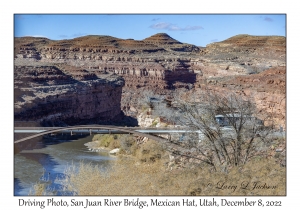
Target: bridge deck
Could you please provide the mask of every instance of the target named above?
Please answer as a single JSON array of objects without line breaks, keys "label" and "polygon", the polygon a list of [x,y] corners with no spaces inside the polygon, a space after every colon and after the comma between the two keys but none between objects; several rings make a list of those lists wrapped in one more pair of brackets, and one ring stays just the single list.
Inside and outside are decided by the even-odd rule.
[{"label": "bridge deck", "polygon": [[77,133],[91,133],[89,134],[96,133],[128,133],[149,138],[154,140],[161,141],[166,141],[166,139],[155,135],[150,134],[167,134],[173,132],[188,132],[184,130],[173,130],[165,128],[161,129],[157,128],[151,128],[129,127],[122,127],[106,125],[78,125],[80,126],[58,127],[14,127],[14,133],[32,133],[33,135],[20,139],[13,143],[17,143],[21,142],[40,136],[47,134],[56,133],[72,133],[70,134]]},{"label": "bridge deck", "polygon": [[[107,130],[108,129],[114,129],[114,127],[117,131],[119,129],[123,129],[138,130],[184,130],[188,129],[183,127],[169,128],[165,128],[147,127],[130,127],[112,126],[107,126]],[[68,127],[14,127],[14,130],[52,130],[57,129],[70,128]],[[84,128],[86,127],[87,129],[91,127],[98,127],[96,126],[102,127],[106,127],[105,125],[86,125],[82,126],[78,126],[76,127]],[[74,129],[76,129],[75,127]],[[101,129],[100,127],[99,129]]]},{"label": "bridge deck", "polygon": [[[14,132],[15,133],[41,133],[46,131],[57,130],[56,133],[69,133],[74,134],[78,133],[109,134],[125,134],[129,132],[127,131],[134,131],[142,133],[155,134],[160,134],[181,133],[186,133],[187,131],[186,129],[180,128],[182,129],[176,128],[177,129],[171,128],[153,128],[145,127],[147,128],[139,127],[123,127],[111,126],[108,128],[90,128],[86,125],[87,128],[80,126],[80,128],[74,128],[70,129],[69,127],[15,127]],[[126,132],[121,130],[126,129]],[[65,130],[63,129],[66,128]]]}]

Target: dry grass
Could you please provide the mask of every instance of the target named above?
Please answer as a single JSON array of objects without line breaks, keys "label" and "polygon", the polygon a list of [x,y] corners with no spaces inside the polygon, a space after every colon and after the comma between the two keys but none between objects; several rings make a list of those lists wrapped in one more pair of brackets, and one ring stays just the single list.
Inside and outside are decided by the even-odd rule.
[{"label": "dry grass", "polygon": [[[240,195],[244,196],[249,195],[263,195],[267,196],[276,195],[286,195],[286,168],[281,166],[272,159],[255,159],[241,167],[229,169],[227,173],[211,171],[209,167],[205,166],[199,166],[169,170],[167,166],[169,161],[168,154],[161,145],[154,141],[149,141],[138,148],[131,140],[127,138],[128,142],[122,141],[129,148],[136,148],[130,156],[126,155],[119,155],[118,159],[114,161],[109,169],[103,169],[90,164],[81,163],[79,167],[70,166],[65,170],[66,178],[58,181],[64,186],[63,190],[67,193],[72,191],[74,195],[80,195],[84,196],[91,195],[112,195],[116,196],[121,195],[132,195],[139,196],[146,195],[150,196],[161,195],[206,195],[221,195],[225,196],[236,195]],[[51,194],[51,192],[43,192],[46,190],[38,184],[35,189],[35,195],[40,195]],[[271,188],[267,189],[268,185]]]},{"label": "dry grass", "polygon": [[[212,172],[207,169],[184,169],[173,171],[166,171],[162,161],[157,161],[153,163],[144,163],[138,162],[134,159],[127,158],[123,158],[116,161],[112,168],[108,172],[103,172],[97,167],[87,164],[83,164],[77,169],[69,169],[67,173],[69,178],[62,181],[66,190],[73,191],[75,195],[155,195],[222,195],[226,196],[231,195],[286,195],[286,188],[285,169],[273,164],[269,161],[263,161],[256,163],[251,163],[242,168],[234,168],[228,174]],[[266,182],[266,186],[275,186],[275,189],[262,189]],[[254,188],[255,183],[262,188]]]},{"label": "dry grass", "polygon": [[120,143],[120,154],[127,155],[136,155],[138,148],[137,142],[135,137],[131,135],[121,135],[119,139]]},{"label": "dry grass", "polygon": [[69,167],[66,173],[68,178],[61,180],[66,190],[73,191],[75,195],[174,195],[236,195],[286,195],[286,170],[273,160],[260,159],[262,160],[254,160],[239,168],[231,168],[228,173],[214,172],[207,167],[182,168],[173,170],[167,170],[168,155],[158,142],[148,141],[135,151],[135,156],[120,156],[112,165],[112,167],[104,172],[96,166],[82,163],[79,168]]},{"label": "dry grass", "polygon": [[38,196],[45,195],[46,193],[46,188],[45,184],[39,183],[35,183],[37,184],[33,185],[33,189],[30,190],[29,195],[34,195]]},{"label": "dry grass", "polygon": [[166,162],[168,157],[162,145],[155,141],[149,140],[147,142],[141,145],[141,147],[136,150],[135,154],[135,158],[139,161],[145,163],[152,163],[157,161]]},{"label": "dry grass", "polygon": [[57,193],[57,191],[49,188],[49,183],[46,182],[42,183],[44,182],[39,182],[35,184],[34,184],[29,191],[28,195],[31,196],[47,196],[56,195]]}]

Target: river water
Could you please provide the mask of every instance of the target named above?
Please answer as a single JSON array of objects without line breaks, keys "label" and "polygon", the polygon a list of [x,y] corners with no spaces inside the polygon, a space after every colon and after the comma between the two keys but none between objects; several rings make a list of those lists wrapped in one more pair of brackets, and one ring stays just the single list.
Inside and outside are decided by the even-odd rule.
[{"label": "river water", "polygon": [[82,162],[89,163],[105,167],[109,166],[110,162],[114,160],[114,157],[109,156],[106,152],[91,152],[84,144],[92,140],[92,135],[87,137],[74,140],[46,140],[44,139],[36,143],[35,147],[40,149],[24,150],[19,153],[14,155],[14,195],[26,196],[29,195],[33,188],[33,184],[40,182],[45,183],[45,180],[48,184],[47,188],[56,191],[59,196],[61,185],[57,182],[57,178],[63,178],[65,169],[71,165],[77,166]]}]

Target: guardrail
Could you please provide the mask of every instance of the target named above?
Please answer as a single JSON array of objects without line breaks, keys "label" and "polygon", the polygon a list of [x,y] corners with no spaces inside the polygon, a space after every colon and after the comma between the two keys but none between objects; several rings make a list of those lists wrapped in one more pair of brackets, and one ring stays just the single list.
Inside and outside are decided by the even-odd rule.
[{"label": "guardrail", "polygon": [[[183,127],[179,127],[169,128],[171,127],[166,128],[148,127],[130,127],[112,126],[107,126],[110,128],[122,129],[139,130],[186,130],[189,128]],[[58,129],[69,128],[67,127],[14,127],[14,130],[51,130]],[[98,126],[105,127],[105,125],[83,125],[79,127],[88,127],[86,128]]]},{"label": "guardrail", "polygon": [[[90,134],[99,132],[116,133],[128,133],[141,136],[160,141],[166,141],[166,139],[160,137],[155,135],[151,135],[151,130],[144,130],[142,133],[141,130],[138,130],[138,127],[121,127],[105,125],[78,125],[80,126],[58,127],[15,127],[14,133],[38,133],[21,139],[14,142],[15,144],[21,142],[40,136],[47,134],[56,133],[63,133],[68,132],[72,134],[77,132],[78,133],[89,132]],[[163,132],[158,130],[152,130],[152,133],[160,134],[159,133],[163,134]],[[164,130],[165,133],[169,133],[171,131],[169,130]]]}]

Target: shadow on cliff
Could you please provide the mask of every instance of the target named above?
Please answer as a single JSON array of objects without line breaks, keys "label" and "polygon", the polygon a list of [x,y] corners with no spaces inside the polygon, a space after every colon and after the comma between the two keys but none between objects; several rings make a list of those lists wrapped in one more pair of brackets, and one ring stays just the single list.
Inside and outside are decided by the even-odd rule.
[{"label": "shadow on cliff", "polygon": [[[110,125],[132,127],[138,126],[138,122],[136,118],[130,116],[126,116],[122,111],[119,115],[112,119],[107,121],[107,120],[99,118],[89,119],[84,120],[80,119],[70,118],[64,121],[58,120],[44,120],[38,125],[32,127],[63,127],[79,125],[96,125],[94,124],[103,125]],[[71,141],[88,136],[89,134],[74,135],[66,134],[48,134],[41,137],[37,137],[14,145],[14,154],[17,154],[24,150],[40,149],[45,147],[50,144],[59,144],[59,143]],[[19,140],[33,134],[14,134],[14,141]],[[19,125],[27,125],[26,120]]]},{"label": "shadow on cliff", "polygon": [[177,75],[176,77],[171,74],[171,73],[166,76],[165,80],[167,84],[169,89],[183,88],[190,89],[193,87],[197,80],[197,74],[193,73],[194,72],[191,72],[180,75]]},{"label": "shadow on cliff", "polygon": [[41,126],[46,127],[62,127],[80,125],[96,125],[94,124],[103,125],[109,125],[122,126],[133,127],[138,126],[138,122],[136,118],[130,116],[126,116],[122,111],[120,114],[109,120],[103,117],[99,117],[87,119],[83,119],[71,117],[62,121],[63,120],[44,120],[41,122]]}]

